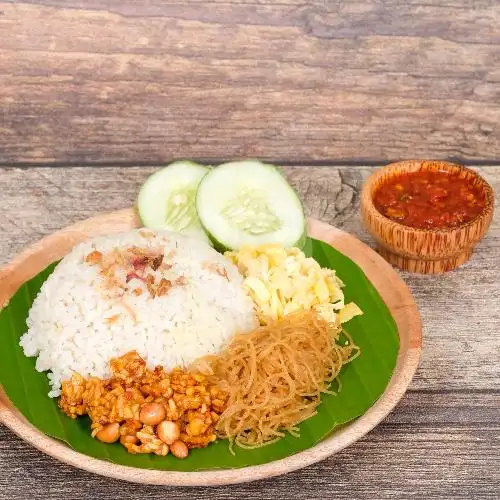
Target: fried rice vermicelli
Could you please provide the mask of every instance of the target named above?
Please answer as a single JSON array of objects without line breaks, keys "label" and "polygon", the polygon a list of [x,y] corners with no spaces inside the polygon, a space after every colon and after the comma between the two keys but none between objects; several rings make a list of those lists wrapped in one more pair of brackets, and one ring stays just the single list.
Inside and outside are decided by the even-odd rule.
[{"label": "fried rice vermicelli", "polygon": [[245,448],[254,448],[273,443],[281,438],[288,432],[297,437],[299,431],[297,424],[315,415],[322,393],[332,393],[329,386],[335,380],[343,366],[359,354],[359,349],[346,334],[341,346],[339,340],[342,330],[340,326],[329,324],[312,311],[291,314],[283,319],[258,328],[249,333],[237,335],[220,355],[207,359],[214,377],[218,380],[221,387],[230,394],[227,408],[217,423],[218,437],[230,439],[230,443]]}]

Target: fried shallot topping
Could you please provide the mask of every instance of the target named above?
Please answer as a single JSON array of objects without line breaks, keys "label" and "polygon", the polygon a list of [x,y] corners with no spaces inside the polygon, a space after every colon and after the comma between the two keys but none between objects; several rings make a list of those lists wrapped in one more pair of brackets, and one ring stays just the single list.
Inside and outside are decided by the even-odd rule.
[{"label": "fried shallot topping", "polygon": [[171,252],[166,256],[159,250],[147,249],[136,246],[132,246],[123,250],[115,249],[104,254],[96,250],[92,251],[85,257],[84,261],[91,266],[99,266],[99,273],[104,279],[104,288],[108,297],[121,298],[127,293],[136,297],[141,295],[145,292],[149,292],[149,296],[154,299],[168,294],[173,287],[185,285],[187,281],[184,276],[177,277],[167,276],[169,270],[173,267],[171,260],[175,253]]}]

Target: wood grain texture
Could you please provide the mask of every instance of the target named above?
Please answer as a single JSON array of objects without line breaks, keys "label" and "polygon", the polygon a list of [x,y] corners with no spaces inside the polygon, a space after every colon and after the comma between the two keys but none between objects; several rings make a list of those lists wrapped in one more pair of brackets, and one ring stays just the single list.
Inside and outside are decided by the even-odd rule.
[{"label": "wood grain texture", "polygon": [[138,2],[130,0],[20,0],[0,3],[1,162],[150,162],[155,164],[180,156],[209,159],[251,156],[279,160],[397,159],[407,157],[457,158],[494,160],[500,158],[500,4],[495,0],[432,2],[421,0],[346,0],[342,1],[256,0],[182,0]]},{"label": "wood grain texture", "polygon": [[[430,498],[495,498],[499,493],[500,366],[497,361],[500,356],[500,297],[497,272],[500,262],[500,219],[495,215],[489,232],[479,245],[471,261],[458,270],[442,276],[421,276],[401,273],[416,298],[424,323],[424,350],[420,368],[411,386],[412,390],[384,423],[359,442],[331,459],[279,479],[237,487],[193,490],[169,489],[168,496],[174,498],[231,498],[236,495],[252,498],[387,498],[407,498],[414,495]],[[60,228],[104,210],[115,210],[133,203],[139,186],[154,168],[6,168],[0,169],[0,264],[4,264],[24,247]],[[28,490],[32,498],[131,498],[166,495],[164,488],[138,487],[100,478],[57,463],[24,443],[4,428],[0,429],[0,498],[25,499]],[[368,168],[346,168],[300,167],[285,170],[305,201],[308,214],[340,227],[373,246],[373,241],[362,228],[359,213],[360,185],[374,169]],[[477,168],[498,194],[500,188],[500,167]]]},{"label": "wood grain texture", "polygon": [[499,441],[500,423],[498,414],[499,396],[492,394],[474,394],[413,392],[407,395],[395,411],[383,423],[355,445],[326,460],[302,470],[280,477],[248,484],[214,488],[171,488],[135,485],[104,478],[60,463],[28,445],[4,427],[0,426],[0,498],[7,500],[45,499],[98,500],[165,498],[173,500],[196,500],[205,499],[228,500],[235,498],[262,500],[323,500],[327,498],[351,499],[446,498],[481,499],[496,498],[500,495]]},{"label": "wood grain texture", "polygon": [[[20,413],[0,386],[0,421],[33,446],[65,463],[106,476],[138,483],[179,486],[222,485],[265,479],[297,470],[329,457],[360,439],[382,421],[397,404],[406,391],[417,368],[422,348],[422,324],[413,297],[404,282],[387,262],[367,246],[351,235],[315,219],[308,219],[308,235],[330,244],[350,258],[360,267],[377,290],[393,316],[399,335],[400,345],[395,368],[389,383],[379,398],[364,414],[311,448],[282,459],[256,466],[245,467],[240,469],[225,469],[185,473],[173,471],[139,469],[100,460],[76,452],[65,444],[42,433]],[[21,285],[41,272],[49,265],[67,255],[75,245],[95,237],[128,231],[141,226],[135,211],[129,208],[97,215],[55,232],[32,245],[0,270],[0,304],[6,304]]]}]

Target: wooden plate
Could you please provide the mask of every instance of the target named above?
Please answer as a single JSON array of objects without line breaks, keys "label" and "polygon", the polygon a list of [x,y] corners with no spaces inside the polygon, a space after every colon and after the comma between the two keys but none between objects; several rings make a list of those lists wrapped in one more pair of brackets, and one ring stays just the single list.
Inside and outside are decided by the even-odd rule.
[{"label": "wooden plate", "polygon": [[[309,234],[330,244],[351,259],[361,268],[378,291],[395,319],[400,337],[400,348],[395,369],[387,388],[377,402],[363,415],[312,448],[283,459],[266,464],[236,469],[194,472],[178,472],[141,469],[119,465],[97,459],[78,453],[62,442],[46,436],[28,422],[12,404],[0,386],[0,420],[22,438],[43,452],[63,462],[88,471],[115,478],[139,483],[192,486],[199,485],[222,485],[262,479],[292,471],[319,461],[335,453],[358,440],[372,429],[394,408],[405,392],[416,370],[421,352],[422,334],[420,317],[411,293],[393,268],[375,252],[354,237],[325,223],[312,219],[309,222]],[[19,287],[53,262],[63,257],[78,243],[96,236],[126,231],[139,226],[133,210],[126,209],[90,218],[57,232],[41,240],[23,252],[0,272],[0,304],[6,303]]]}]

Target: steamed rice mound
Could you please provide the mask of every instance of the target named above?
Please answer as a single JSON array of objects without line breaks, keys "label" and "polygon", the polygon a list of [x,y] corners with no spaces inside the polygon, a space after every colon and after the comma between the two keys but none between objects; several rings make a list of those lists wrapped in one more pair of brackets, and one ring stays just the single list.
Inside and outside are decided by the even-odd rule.
[{"label": "steamed rice mound", "polygon": [[150,370],[159,364],[169,371],[177,367],[186,367],[199,357],[217,353],[234,334],[250,331],[258,325],[253,303],[243,287],[243,278],[233,264],[202,241],[175,233],[144,230],[134,231],[95,239],[78,245],[58,265],[43,285],[32,306],[27,321],[28,330],[22,337],[20,343],[26,356],[38,356],[35,367],[39,371],[47,371],[51,387],[49,397],[59,396],[61,382],[70,378],[75,371],[84,377],[96,376],[104,379],[110,376],[109,360],[135,350],[145,359]]}]

